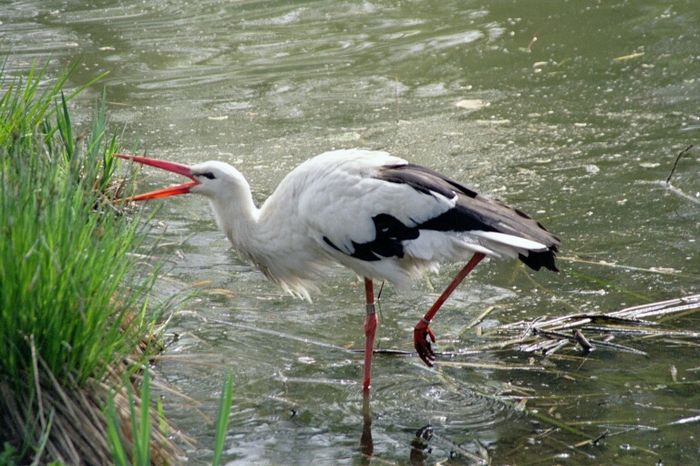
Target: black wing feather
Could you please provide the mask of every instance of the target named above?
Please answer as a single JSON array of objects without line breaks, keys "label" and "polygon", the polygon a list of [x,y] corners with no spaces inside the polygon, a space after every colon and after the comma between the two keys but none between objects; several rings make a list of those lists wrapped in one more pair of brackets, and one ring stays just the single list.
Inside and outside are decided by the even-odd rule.
[{"label": "black wing feather", "polygon": [[[546,251],[529,251],[527,256],[520,254],[519,259],[532,269],[537,270],[543,267],[553,271],[558,271],[555,262],[555,257],[560,244],[560,239],[551,233],[540,223],[534,220],[519,209],[515,209],[500,201],[481,196],[475,191],[428,168],[413,164],[384,166],[376,177],[387,182],[406,184],[425,194],[437,193],[450,199],[456,195],[457,199],[455,207],[427,221],[412,228],[404,227],[417,237],[417,230],[456,231],[471,231],[476,230],[497,232],[516,236],[541,243],[547,246]],[[377,237],[372,243],[391,239],[388,237],[382,239],[382,232],[377,227]],[[395,230],[396,225],[392,223],[392,236],[396,237]],[[400,223],[397,219],[390,217],[396,222]]]}]

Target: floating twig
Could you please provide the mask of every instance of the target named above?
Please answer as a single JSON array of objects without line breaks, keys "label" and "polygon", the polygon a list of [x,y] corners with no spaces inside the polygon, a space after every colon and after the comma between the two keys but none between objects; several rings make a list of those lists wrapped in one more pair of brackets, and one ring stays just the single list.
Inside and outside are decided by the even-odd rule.
[{"label": "floating twig", "polygon": [[543,356],[547,357],[553,354],[557,351],[570,343],[570,341],[568,340],[560,340],[557,344],[552,347],[545,350],[543,350]]},{"label": "floating twig", "polygon": [[635,52],[633,53],[628,54],[621,56],[620,56],[613,58],[613,61],[620,62],[622,62],[638,58],[644,56],[644,52]]},{"label": "floating twig", "polygon": [[675,194],[687,200],[696,204],[700,204],[700,200],[692,196],[687,194],[680,189],[672,185],[670,181],[676,169],[681,158],[688,153],[695,146],[691,144],[681,151],[676,157],[674,163],[670,172],[667,178],[666,178],[664,186],[670,191]]},{"label": "floating twig", "polygon": [[690,423],[700,422],[700,415],[696,416],[689,417],[683,418],[682,418],[672,422],[665,424],[667,426],[682,425]]},{"label": "floating twig", "polygon": [[478,324],[483,321],[483,319],[495,309],[495,306],[490,306],[480,314],[469,323],[465,328],[465,330],[470,329],[477,325]]},{"label": "floating twig", "polygon": [[694,146],[695,145],[691,144],[684,149],[678,153],[675,160],[671,170],[666,180],[666,184],[670,184],[670,181],[676,169],[680,159],[690,151]]},{"label": "floating twig", "polygon": [[615,263],[602,260],[599,261],[583,259],[578,257],[570,256],[558,256],[557,259],[568,262],[587,264],[632,271],[639,272],[652,273],[664,275],[684,275],[679,271],[672,268],[660,267],[645,268]]},{"label": "floating twig", "polygon": [[466,362],[452,361],[442,361],[438,364],[443,367],[469,368],[493,370],[520,371],[534,371],[538,372],[547,370],[542,366],[524,365],[508,365],[493,363]]},{"label": "floating twig", "polygon": [[573,334],[574,338],[581,347],[586,354],[594,350],[595,348],[579,329],[574,329]]},{"label": "floating twig", "polygon": [[[614,344],[609,342],[591,339],[590,342],[598,346],[618,350],[624,352],[629,352],[635,354],[647,356],[646,352],[630,347],[618,344]],[[535,334],[552,339],[565,339],[571,341],[576,342],[575,337],[571,335],[565,334],[560,332],[543,330],[538,328],[535,330]]]},{"label": "floating twig", "polygon": [[579,442],[573,445],[574,448],[579,448],[584,446],[591,445],[596,446],[602,440],[609,436],[610,432],[609,430],[605,430],[600,434],[596,437],[592,439]]},{"label": "floating twig", "polygon": [[536,34],[534,34],[529,42],[527,47],[527,51],[530,53],[532,53],[534,46],[538,39],[538,35]]},{"label": "floating twig", "polygon": [[610,316],[635,319],[647,317],[664,315],[692,309],[700,309],[700,294],[697,294],[688,296],[654,303],[630,307],[607,314]]}]

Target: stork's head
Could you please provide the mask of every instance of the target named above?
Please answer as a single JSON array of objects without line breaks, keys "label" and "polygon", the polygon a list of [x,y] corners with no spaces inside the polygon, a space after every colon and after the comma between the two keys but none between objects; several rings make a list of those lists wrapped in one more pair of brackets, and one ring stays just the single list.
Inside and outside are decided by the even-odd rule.
[{"label": "stork's head", "polygon": [[249,189],[247,183],[241,174],[233,167],[226,163],[218,161],[209,161],[191,166],[178,163],[138,156],[115,154],[117,157],[179,174],[188,177],[191,181],[131,197],[129,200],[136,201],[161,198],[190,193],[201,194],[213,199],[233,194],[237,187],[242,187]]}]

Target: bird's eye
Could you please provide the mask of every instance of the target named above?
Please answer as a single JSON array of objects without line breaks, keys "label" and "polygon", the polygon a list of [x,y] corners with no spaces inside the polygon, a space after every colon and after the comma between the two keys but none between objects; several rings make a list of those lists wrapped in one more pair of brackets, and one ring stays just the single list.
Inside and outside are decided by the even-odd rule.
[{"label": "bird's eye", "polygon": [[206,172],[198,174],[195,176],[203,176],[207,178],[208,179],[212,180],[216,178],[214,174],[210,172]]}]

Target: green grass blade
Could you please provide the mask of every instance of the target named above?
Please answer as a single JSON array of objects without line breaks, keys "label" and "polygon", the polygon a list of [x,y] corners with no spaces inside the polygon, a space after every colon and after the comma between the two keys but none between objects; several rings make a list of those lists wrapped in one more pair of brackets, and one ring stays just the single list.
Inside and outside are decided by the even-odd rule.
[{"label": "green grass blade", "polygon": [[219,409],[216,427],[216,437],[215,442],[214,457],[212,462],[213,466],[220,466],[224,447],[229,417],[232,404],[233,394],[233,376],[229,373],[225,381],[219,404]]},{"label": "green grass blade", "polygon": [[120,421],[115,409],[114,398],[114,393],[112,392],[107,400],[107,414],[106,418],[107,426],[107,439],[112,451],[115,466],[127,466],[129,465],[119,432]]},{"label": "green grass blade", "polygon": [[151,393],[150,388],[150,376],[147,367],[144,371],[144,375],[141,390],[141,398],[140,421],[139,431],[134,433],[134,436],[138,435],[141,455],[137,463],[139,465],[146,466],[150,466],[150,447],[151,429],[150,406]]},{"label": "green grass blade", "polygon": [[65,95],[61,91],[60,107],[57,108],[56,113],[56,121],[58,130],[64,145],[64,152],[66,160],[73,165],[75,156],[75,140],[72,133],[72,127],[70,115],[65,97]]}]

